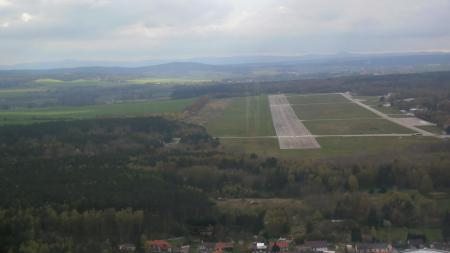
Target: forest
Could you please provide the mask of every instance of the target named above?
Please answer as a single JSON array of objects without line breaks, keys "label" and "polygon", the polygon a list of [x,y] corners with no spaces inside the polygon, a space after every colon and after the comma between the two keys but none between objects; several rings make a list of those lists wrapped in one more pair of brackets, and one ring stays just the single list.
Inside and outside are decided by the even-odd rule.
[{"label": "forest", "polygon": [[[0,252],[115,252],[119,243],[135,243],[141,252],[144,240],[181,236],[192,239],[201,238],[205,240],[251,239],[256,233],[269,239],[290,234],[299,242],[309,239],[325,239],[338,242],[384,240],[381,231],[387,228],[424,228],[440,231],[438,238],[448,237],[448,207],[434,194],[447,192],[450,187],[450,143],[423,144],[409,147],[394,153],[359,157],[312,160],[297,162],[280,160],[273,157],[260,157],[255,154],[228,154],[218,148],[219,141],[209,136],[203,127],[157,117],[140,118],[100,119],[52,122],[20,126],[1,126],[0,142]],[[241,208],[226,204],[230,200],[270,199],[291,200],[291,204],[265,204]],[[212,226],[215,232],[207,237],[200,232]]]}]

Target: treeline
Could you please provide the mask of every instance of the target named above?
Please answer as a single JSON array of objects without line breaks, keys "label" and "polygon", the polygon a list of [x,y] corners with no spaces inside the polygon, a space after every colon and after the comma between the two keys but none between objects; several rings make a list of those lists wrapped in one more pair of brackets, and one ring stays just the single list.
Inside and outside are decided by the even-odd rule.
[{"label": "treeline", "polygon": [[[40,252],[61,252],[61,247],[67,247],[76,252],[95,252],[116,249],[118,243],[132,242],[137,244],[144,237],[159,238],[169,236],[202,236],[201,231],[212,225],[215,239],[228,238],[232,235],[247,235],[262,234],[268,236],[295,234],[297,239],[327,238],[338,241],[355,229],[366,230],[375,227],[395,226],[440,228],[446,211],[429,194],[434,191],[447,191],[450,187],[449,156],[450,146],[447,142],[418,146],[378,156],[296,162],[260,157],[255,154],[229,154],[217,149],[218,141],[210,137],[202,127],[156,117],[143,118],[105,119],[42,123],[26,126],[0,126],[0,224],[1,252]],[[214,205],[212,199],[264,198],[301,199],[301,206],[277,205],[256,210],[236,210]],[[336,224],[332,223],[333,218],[344,222]],[[181,138],[179,143],[174,142],[173,138]]]},{"label": "treeline", "polygon": [[319,93],[342,92],[350,91],[362,95],[384,95],[390,92],[409,92],[417,94],[427,94],[431,91],[440,92],[448,92],[450,89],[450,72],[434,72],[432,73],[410,74],[401,74],[378,76],[359,76],[319,79],[290,81],[233,83],[218,83],[214,85],[196,86],[185,86],[177,88],[172,95],[175,98],[195,97],[199,96],[208,95],[218,97],[225,97],[251,95],[270,93]]}]

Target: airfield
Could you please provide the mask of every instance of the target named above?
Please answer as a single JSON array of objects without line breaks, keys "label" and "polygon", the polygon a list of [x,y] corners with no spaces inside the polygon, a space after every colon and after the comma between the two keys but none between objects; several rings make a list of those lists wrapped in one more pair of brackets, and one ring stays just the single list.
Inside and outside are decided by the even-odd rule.
[{"label": "airfield", "polygon": [[203,124],[210,134],[220,139],[224,149],[233,152],[249,152],[266,156],[272,156],[290,158],[311,158],[369,154],[373,152],[395,150],[409,147],[421,143],[435,143],[440,141],[440,134],[436,131],[431,131],[433,124],[402,113],[393,109],[391,113],[394,117],[383,112],[373,105],[374,97],[361,98],[342,93],[333,93],[329,94],[277,94],[235,98],[212,101],[211,104],[223,104],[219,108],[209,107],[204,108]]},{"label": "airfield", "polygon": [[[220,139],[221,149],[228,152],[247,153],[291,159],[302,159],[366,155],[381,152],[391,153],[400,150],[413,147],[417,144],[442,142],[441,130],[434,125],[406,114],[395,108],[379,107],[377,96],[352,96],[346,93],[288,94],[263,94],[255,96],[248,96],[221,98],[210,98],[208,103],[198,112],[186,118],[184,112],[198,98],[180,99],[167,98],[137,101],[124,101],[108,104],[99,104],[84,106],[72,106],[40,108],[20,108],[0,111],[0,125],[19,124],[30,124],[58,120],[71,120],[91,118],[161,116],[185,120],[205,127],[210,135]],[[24,97],[29,95],[49,92],[54,85],[65,85],[58,83],[50,85],[46,83],[42,87],[23,89],[3,89],[0,93],[0,98],[13,97]]]}]

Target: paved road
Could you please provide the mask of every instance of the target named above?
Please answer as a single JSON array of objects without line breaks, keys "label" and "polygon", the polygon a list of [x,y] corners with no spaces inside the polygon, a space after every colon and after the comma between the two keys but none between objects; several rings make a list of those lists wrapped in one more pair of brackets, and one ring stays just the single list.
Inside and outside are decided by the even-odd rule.
[{"label": "paved road", "polygon": [[389,116],[365,104],[357,100],[352,98],[349,94],[343,93],[339,93],[343,96],[354,103],[374,113],[382,118],[397,124],[414,131],[423,135],[424,136],[428,136],[439,137],[439,136],[435,134],[413,126],[406,124],[403,122]]},{"label": "paved road", "polygon": [[314,149],[321,148],[319,144],[299,119],[289,103],[285,95],[269,95],[269,101],[273,124],[278,138],[280,149]]}]

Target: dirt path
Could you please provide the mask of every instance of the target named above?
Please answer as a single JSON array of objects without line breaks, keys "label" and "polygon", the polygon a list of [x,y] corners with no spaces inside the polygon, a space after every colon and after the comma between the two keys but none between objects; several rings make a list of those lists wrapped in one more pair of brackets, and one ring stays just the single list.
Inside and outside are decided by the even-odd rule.
[{"label": "dirt path", "polygon": [[269,101],[273,124],[278,138],[280,149],[314,149],[321,148],[319,144],[311,134],[309,131],[298,118],[288,101],[285,95],[269,95]]}]

